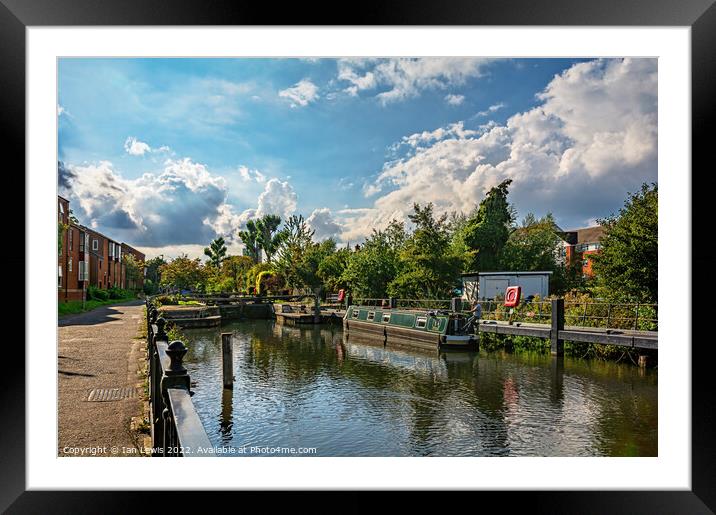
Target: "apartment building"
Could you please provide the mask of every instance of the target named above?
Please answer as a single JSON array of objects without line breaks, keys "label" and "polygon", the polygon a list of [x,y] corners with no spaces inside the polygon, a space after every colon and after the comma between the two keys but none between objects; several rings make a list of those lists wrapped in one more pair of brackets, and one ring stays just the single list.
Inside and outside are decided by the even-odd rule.
[{"label": "apartment building", "polygon": [[599,253],[601,248],[600,242],[605,229],[601,226],[595,226],[586,228],[564,231],[560,233],[563,243],[560,253],[567,264],[580,264],[582,268],[582,272],[585,277],[589,277],[593,276],[593,272],[592,267],[593,261],[590,256]]},{"label": "apartment building", "polygon": [[83,299],[89,286],[105,289],[115,287],[129,289],[141,289],[143,285],[143,277],[128,282],[123,257],[126,253],[131,253],[139,262],[144,262],[145,255],[125,243],[121,243],[78,223],[70,218],[70,202],[58,195],[58,300],[64,302]]}]

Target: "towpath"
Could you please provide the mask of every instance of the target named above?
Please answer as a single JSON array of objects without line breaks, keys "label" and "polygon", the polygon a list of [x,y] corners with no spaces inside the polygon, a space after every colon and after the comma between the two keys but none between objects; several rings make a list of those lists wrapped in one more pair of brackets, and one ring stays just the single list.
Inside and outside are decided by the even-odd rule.
[{"label": "towpath", "polygon": [[138,337],[143,311],[143,301],[136,300],[125,303],[98,308],[90,312],[64,317],[58,321],[58,455],[139,456],[135,433],[130,429],[131,419],[142,414],[141,386],[142,378],[138,375],[145,341]]}]

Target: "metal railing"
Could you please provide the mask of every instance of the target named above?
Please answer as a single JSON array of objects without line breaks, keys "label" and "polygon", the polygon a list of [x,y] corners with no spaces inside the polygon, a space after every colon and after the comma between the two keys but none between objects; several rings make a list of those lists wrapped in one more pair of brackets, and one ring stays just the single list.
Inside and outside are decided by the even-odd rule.
[{"label": "metal railing", "polygon": [[201,450],[211,448],[212,446],[191,399],[190,379],[186,369],[183,365],[183,359],[187,351],[184,343],[179,340],[169,342],[165,329],[166,323],[164,319],[158,316],[158,309],[148,298],[146,304],[147,330],[147,342],[149,365],[149,398],[151,422],[152,456],[194,456],[204,454]]},{"label": "metal railing", "polygon": [[[589,300],[587,301],[564,301],[565,325],[574,327],[642,331],[658,331],[658,305],[654,303],[617,303]],[[481,320],[487,320],[544,324],[550,324],[552,316],[552,303],[549,299],[524,301],[514,308],[505,307],[503,300],[491,300],[479,301],[481,308]],[[435,309],[446,310],[451,308],[451,299],[397,299],[397,307],[405,309]],[[355,298],[353,304],[378,307],[389,305],[390,299],[380,298]],[[469,311],[472,307],[472,302],[463,299],[461,303],[461,311]]]}]

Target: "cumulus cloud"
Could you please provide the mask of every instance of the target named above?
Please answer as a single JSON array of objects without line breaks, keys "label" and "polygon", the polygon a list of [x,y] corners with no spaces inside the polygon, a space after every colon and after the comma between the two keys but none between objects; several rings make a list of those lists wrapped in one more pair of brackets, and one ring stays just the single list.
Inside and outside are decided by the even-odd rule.
[{"label": "cumulus cloud", "polygon": [[[480,58],[441,57],[437,58],[369,58],[363,59],[347,58],[338,60],[338,80],[348,84],[343,90],[354,97],[362,91],[377,90],[375,96],[383,105],[418,96],[425,89],[444,89],[452,85],[462,85],[469,78],[480,76],[489,60]],[[447,95],[455,101],[459,95]]]},{"label": "cumulus cloud", "polygon": [[286,181],[281,181],[275,177],[266,182],[264,191],[259,195],[256,216],[260,217],[266,214],[277,214],[285,219],[295,212],[297,204],[297,195],[291,185]]},{"label": "cumulus cloud", "polygon": [[314,236],[316,240],[324,240],[331,237],[337,238],[342,231],[342,227],[334,218],[329,208],[318,208],[313,211],[307,220],[308,225],[315,231]]},{"label": "cumulus cloud", "polygon": [[444,98],[446,102],[450,105],[455,106],[461,105],[464,101],[465,100],[465,96],[463,95],[449,94],[444,97]]},{"label": "cumulus cloud", "polygon": [[147,153],[170,152],[170,148],[165,145],[157,148],[153,148],[148,144],[139,140],[136,137],[130,136],[125,140],[124,147],[125,150],[129,155],[142,156]]},{"label": "cumulus cloud", "polygon": [[252,170],[245,166],[239,166],[239,174],[241,178],[244,182],[253,182],[262,183],[266,181],[266,176],[258,170],[254,169]]},{"label": "cumulus cloud", "polygon": [[220,208],[226,201],[226,184],[223,178],[212,175],[204,165],[186,158],[181,160],[167,160],[162,171],[157,173],[146,173],[137,179],[125,179],[108,160],[86,165],[67,165],[60,168],[60,190],[70,199],[75,213],[83,224],[99,228],[114,237],[137,245],[155,246],[191,244],[208,241],[216,234],[205,221],[215,219],[221,214]]},{"label": "cumulus cloud", "polygon": [[304,107],[319,98],[318,92],[318,88],[314,83],[307,79],[303,79],[292,87],[279,91],[279,97],[288,99],[291,103],[291,107],[295,107],[299,106]]},{"label": "cumulus cloud", "polygon": [[537,97],[542,103],[529,111],[515,114],[503,125],[491,123],[478,130],[468,130],[458,124],[405,137],[400,143],[409,149],[402,158],[389,162],[373,182],[365,189],[366,193],[386,192],[366,211],[344,214],[341,223],[345,228],[343,239],[357,239],[368,235],[373,227],[383,228],[391,218],[405,219],[414,201],[434,203],[438,212],[457,210],[468,212],[482,199],[487,190],[505,179],[513,179],[510,200],[523,212],[553,212],[560,223],[570,227],[610,213],[620,206],[627,192],[636,190],[642,182],[657,180],[657,63],[655,59],[605,59],[576,64],[553,79]]}]

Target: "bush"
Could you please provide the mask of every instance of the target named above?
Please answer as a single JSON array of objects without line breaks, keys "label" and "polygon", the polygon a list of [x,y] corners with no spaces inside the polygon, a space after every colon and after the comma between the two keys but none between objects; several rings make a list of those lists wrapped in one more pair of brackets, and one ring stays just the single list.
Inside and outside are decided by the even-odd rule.
[{"label": "bush", "polygon": [[120,288],[113,287],[107,290],[110,299],[121,299],[133,297],[134,293],[132,291]]},{"label": "bush", "polygon": [[109,291],[90,286],[87,291],[87,295],[88,299],[92,299],[102,301],[106,301],[110,299]]}]

